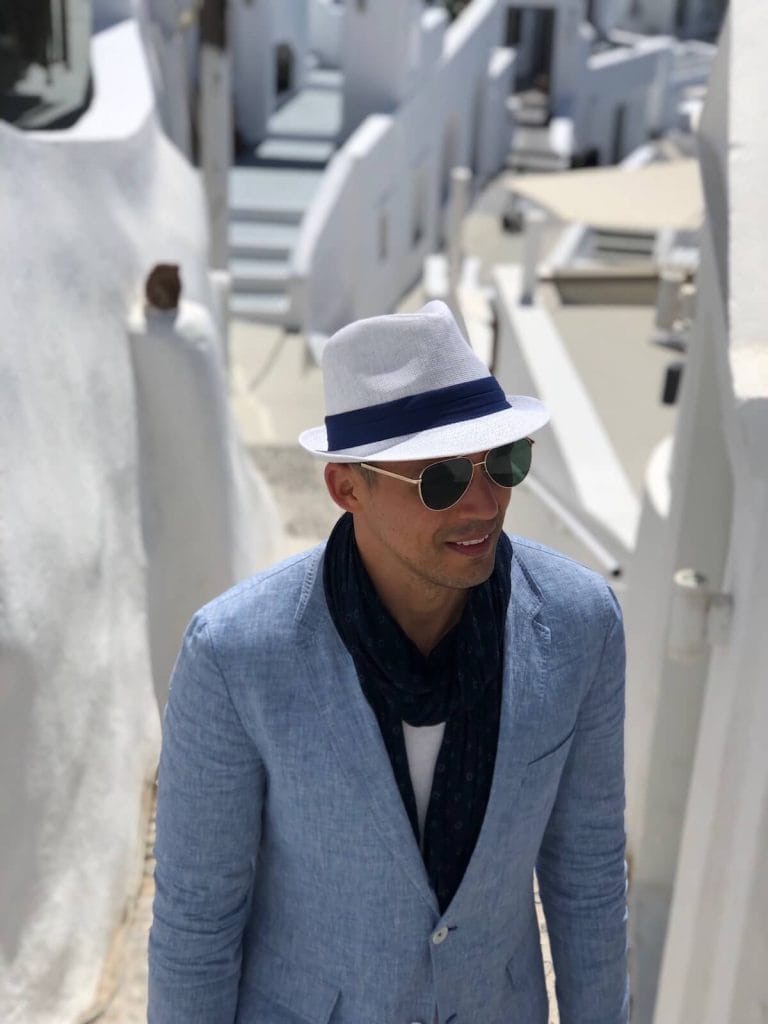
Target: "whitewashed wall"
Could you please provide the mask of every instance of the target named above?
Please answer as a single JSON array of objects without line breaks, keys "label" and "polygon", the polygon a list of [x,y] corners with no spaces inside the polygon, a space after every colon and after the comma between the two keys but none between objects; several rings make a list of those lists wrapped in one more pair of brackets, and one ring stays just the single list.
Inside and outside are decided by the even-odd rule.
[{"label": "whitewashed wall", "polygon": [[273,45],[285,44],[289,46],[293,55],[293,68],[294,72],[293,91],[300,89],[305,83],[310,34],[309,27],[309,0],[279,0],[273,4]]},{"label": "whitewashed wall", "polygon": [[[766,311],[761,266],[768,221],[768,202],[761,184],[768,155],[768,131],[758,109],[768,85],[762,40],[768,30],[768,10],[762,5],[736,5],[719,47],[701,127],[700,150],[708,213],[697,285],[700,297],[669,468],[669,513],[645,518],[639,535],[636,566],[625,605],[630,644],[628,711],[630,825],[635,1021],[639,1024],[762,1022],[768,1002],[768,891],[765,884],[768,841],[768,763],[765,757],[768,705],[764,666],[768,663],[768,546],[764,541],[768,514],[768,465],[764,453],[768,428],[768,355],[764,327]],[[687,566],[705,574],[713,591],[730,594],[734,605],[730,630],[719,628],[715,612],[708,613],[699,649],[686,664],[671,662],[665,650],[676,602],[672,573]]]},{"label": "whitewashed wall", "polygon": [[[653,103],[657,86],[663,90],[668,77],[672,40],[646,40],[631,48],[611,50],[595,54],[588,59],[583,77],[576,90],[573,103],[575,146],[580,153],[594,148],[598,153],[600,163],[615,163],[647,141],[651,130],[655,128]],[[617,145],[617,120],[622,115],[621,143]]]},{"label": "whitewashed wall", "polygon": [[[603,34],[607,34],[625,18],[634,0],[592,0],[591,7],[591,21]],[[506,8],[520,8],[524,10],[540,7],[556,8],[561,13],[569,7],[573,10],[573,15],[580,21],[587,17],[588,9],[586,0],[502,0],[502,6]]]},{"label": "whitewashed wall", "polygon": [[726,0],[690,0],[682,7],[674,0],[637,0],[630,9],[633,26],[640,31],[650,33],[662,33],[693,36],[713,31],[722,15],[727,4]]},{"label": "whitewashed wall", "polygon": [[276,89],[276,49],[281,43],[289,46],[293,56],[293,92],[301,88],[305,82],[308,52],[310,44],[310,24],[308,0],[230,0],[231,48],[235,126],[244,140],[255,144],[266,135],[268,118],[274,110],[278,99]]},{"label": "whitewashed wall", "polygon": [[236,129],[245,141],[256,143],[266,135],[267,121],[274,108],[275,95],[274,24],[273,4],[268,0],[250,4],[243,0],[233,0],[230,10],[232,30],[231,48],[234,116]]},{"label": "whitewashed wall", "polygon": [[[686,85],[703,81],[701,69],[686,59],[676,77],[672,76],[675,42],[672,38],[646,39],[624,35],[625,45],[591,52],[597,39],[596,28],[586,21],[587,8],[584,0],[505,0],[502,11],[520,10],[520,40],[516,56],[518,72],[524,78],[530,70],[535,36],[533,15],[538,8],[555,11],[549,91],[552,132],[565,129],[570,136],[571,152],[581,155],[595,149],[600,163],[613,163],[645,142],[651,134],[672,127],[679,98]],[[592,12],[594,24],[603,32],[609,32],[626,14],[626,0],[605,0],[594,5]],[[617,145],[617,123],[621,119],[621,142]]]},{"label": "whitewashed wall", "polygon": [[[293,283],[307,333],[329,334],[348,320],[389,310],[408,286],[420,275],[424,257],[438,247],[442,232],[442,207],[452,166],[470,165],[480,182],[502,166],[507,147],[498,141],[510,130],[499,97],[509,92],[514,65],[498,53],[499,9],[494,0],[477,0],[446,33],[442,58],[408,100],[392,116],[376,115],[367,118],[334,158],[305,217],[292,266]],[[496,112],[497,118],[486,116],[486,109]]]},{"label": "whitewashed wall", "polygon": [[507,9],[520,9],[520,43],[517,57],[520,74],[525,75],[529,72],[532,53],[534,20],[529,13],[537,9],[554,10],[555,16],[552,44],[552,57],[549,87],[551,112],[556,116],[570,114],[575,93],[582,78],[594,31],[585,24],[586,0],[506,0],[500,6],[500,12],[505,18]]},{"label": "whitewashed wall", "polygon": [[309,0],[309,45],[311,50],[317,57],[322,66],[336,68],[340,66],[342,59],[342,39],[344,18],[347,6],[328,0]]},{"label": "whitewashed wall", "polygon": [[347,138],[370,113],[392,113],[411,93],[420,76],[421,64],[421,30],[422,0],[366,0],[365,4],[347,3],[342,33],[342,61],[344,76],[342,137]]},{"label": "whitewashed wall", "polygon": [[760,112],[768,81],[763,42],[768,31],[768,9],[762,4],[732,5],[729,30],[722,37],[712,82],[713,100],[701,123],[701,155],[709,218],[708,271],[700,286],[712,316],[709,328],[714,343],[708,354],[714,364],[723,411],[722,424],[733,482],[731,517],[725,526],[728,548],[721,588],[733,597],[733,622],[727,641],[713,646],[682,839],[655,1023],[677,1020],[684,1013],[706,1024],[724,1020],[759,1022],[768,1008],[768,887],[768,761],[765,756],[765,736],[768,729],[768,688],[765,683],[768,660],[768,544],[768,462],[764,456],[768,427],[768,348],[765,331],[766,306],[762,267],[768,221],[768,199],[763,185],[768,149],[768,129]]},{"label": "whitewashed wall", "polygon": [[[63,1024],[81,1018],[93,1001],[114,936],[139,879],[149,787],[154,774],[159,735],[148,616],[170,646],[194,608],[228,581],[220,570],[173,594],[173,608],[159,600],[146,559],[166,565],[200,560],[208,542],[204,521],[228,537],[227,566],[239,574],[270,558],[274,530],[265,505],[248,510],[263,531],[259,547],[242,529],[247,481],[225,416],[209,414],[223,393],[222,374],[214,369],[211,334],[177,339],[173,374],[159,370],[149,408],[167,441],[173,429],[178,444],[144,456],[139,445],[137,384],[129,338],[129,320],[149,269],[160,260],[180,263],[187,300],[204,311],[209,307],[205,212],[199,177],[159,129],[138,27],[129,20],[93,38],[94,104],[69,132],[23,133],[0,123],[0,225],[1,309],[4,343],[0,348],[0,704],[0,1020],[9,1024]],[[155,497],[176,510],[176,537],[147,532],[147,506],[146,473],[161,477],[160,454],[168,472]],[[185,371],[198,379],[198,406],[171,402]],[[203,450],[191,448],[202,423],[209,427]],[[179,480],[184,466],[197,465],[197,476]],[[190,511],[178,501],[183,484]],[[163,409],[175,416],[172,426],[163,421]]]},{"label": "whitewashed wall", "polygon": [[135,19],[140,28],[150,75],[156,99],[157,113],[165,133],[189,159],[192,153],[192,119],[197,59],[198,25],[194,0],[91,0],[92,14],[92,31],[98,33],[129,18]]},{"label": "whitewashed wall", "polygon": [[472,146],[475,151],[474,167],[478,180],[476,186],[505,166],[515,125],[510,119],[507,106],[511,83],[514,79],[515,61],[515,50],[498,46],[492,52],[486,76],[477,99],[479,109],[475,116]]},{"label": "whitewashed wall", "polygon": [[632,0],[593,0],[592,9],[592,19],[594,26],[605,36],[618,26],[626,16],[631,7]]}]

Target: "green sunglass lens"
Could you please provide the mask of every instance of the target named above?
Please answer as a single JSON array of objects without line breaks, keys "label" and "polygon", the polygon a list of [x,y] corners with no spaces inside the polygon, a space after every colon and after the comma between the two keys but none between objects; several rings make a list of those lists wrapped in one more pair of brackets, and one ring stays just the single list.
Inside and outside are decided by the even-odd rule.
[{"label": "green sunglass lens", "polygon": [[471,461],[466,458],[457,458],[443,461],[427,467],[423,472],[421,478],[421,494],[424,505],[433,510],[442,510],[450,507],[458,501],[466,490],[471,480],[473,469]]},{"label": "green sunglass lens", "polygon": [[498,485],[511,488],[519,484],[526,476],[531,466],[532,454],[532,445],[530,439],[523,439],[501,446],[488,452],[486,459],[486,469],[489,476]]}]

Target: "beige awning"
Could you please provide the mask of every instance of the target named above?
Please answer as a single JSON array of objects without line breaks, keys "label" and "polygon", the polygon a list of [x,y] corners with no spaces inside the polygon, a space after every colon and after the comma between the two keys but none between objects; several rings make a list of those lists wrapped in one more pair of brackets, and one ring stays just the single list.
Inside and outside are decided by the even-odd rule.
[{"label": "beige awning", "polygon": [[633,169],[624,169],[619,167],[586,169],[535,175],[510,175],[506,181],[511,192],[539,204],[561,220],[585,223],[605,230],[655,230],[661,228],[695,229],[701,226],[704,216],[704,201],[697,161],[692,158],[663,163],[656,163]]}]

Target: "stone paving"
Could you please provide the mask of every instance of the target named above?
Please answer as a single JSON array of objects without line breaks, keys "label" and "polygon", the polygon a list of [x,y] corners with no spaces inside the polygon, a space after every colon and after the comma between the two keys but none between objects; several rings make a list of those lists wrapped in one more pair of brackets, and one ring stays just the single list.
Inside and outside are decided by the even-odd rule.
[{"label": "stone paving", "polygon": [[102,980],[102,995],[97,997],[95,1010],[75,1024],[88,1024],[92,1021],[97,1021],[101,1024],[146,1024],[147,978],[147,943],[152,913],[152,901],[154,893],[154,814],[152,816],[146,839],[144,869],[136,900],[122,933],[118,937],[113,958],[113,965],[109,965]]}]

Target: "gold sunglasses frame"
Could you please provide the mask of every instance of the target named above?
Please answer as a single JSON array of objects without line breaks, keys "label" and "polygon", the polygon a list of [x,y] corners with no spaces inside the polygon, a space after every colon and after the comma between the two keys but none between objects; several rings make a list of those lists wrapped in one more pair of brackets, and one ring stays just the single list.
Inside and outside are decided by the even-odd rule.
[{"label": "gold sunglasses frame", "polygon": [[[360,463],[359,466],[376,473],[418,486],[420,501],[430,511],[445,511],[454,507],[460,502],[467,492],[473,481],[475,469],[481,466],[485,469],[486,475],[491,482],[510,491],[516,484],[507,486],[497,483],[489,474],[486,465],[487,458],[493,452],[508,445],[504,444],[488,450],[484,459],[477,463],[471,462],[468,456],[456,456],[437,460],[422,469],[417,478],[411,478],[385,470],[368,463]],[[442,463],[457,460],[468,461],[472,467],[472,474],[464,490],[454,503],[439,509],[434,509],[425,503],[421,489],[423,474],[433,467]],[[535,443],[534,439],[527,437],[517,440],[525,440],[529,442],[532,448]],[[506,444],[513,444],[517,442],[509,442]]]}]

